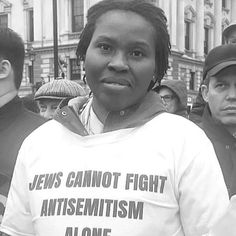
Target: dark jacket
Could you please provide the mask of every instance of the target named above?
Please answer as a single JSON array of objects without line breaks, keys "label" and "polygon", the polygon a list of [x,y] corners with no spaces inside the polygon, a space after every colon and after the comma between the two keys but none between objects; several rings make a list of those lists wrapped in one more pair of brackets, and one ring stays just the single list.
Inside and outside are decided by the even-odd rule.
[{"label": "dark jacket", "polygon": [[193,104],[192,108],[189,113],[189,119],[195,123],[197,124],[201,123],[202,118],[204,110],[206,103],[203,98],[201,92],[201,88],[200,86],[198,93],[197,98],[196,96],[196,100]]},{"label": "dark jacket", "polygon": [[229,193],[230,196],[236,194],[236,138],[235,138],[225,129],[223,125],[220,124],[215,122],[212,118],[208,105],[205,108],[200,126],[205,132],[213,144],[214,148],[220,164],[224,177]]},{"label": "dark jacket", "polygon": [[[141,104],[135,105],[123,111],[119,112],[111,112],[109,113],[105,122],[103,132],[107,132],[125,128],[130,128],[142,125],[150,120],[160,113],[165,112],[164,106],[158,94],[154,91],[150,91],[143,100]],[[64,100],[64,102],[60,104],[60,109],[56,111],[54,118],[56,120],[73,132],[79,134],[83,136],[88,135],[88,133],[81,122],[78,116],[73,109],[67,106],[68,100]]]},{"label": "dark jacket", "polygon": [[[12,177],[14,167],[18,152],[23,141],[33,130],[45,122],[45,119],[34,113],[29,111],[24,107],[22,102],[19,97],[15,97],[15,98],[5,105],[0,108],[0,196],[0,216],[3,214],[5,202],[1,201],[3,199],[7,196],[11,179]],[[40,149],[40,143],[39,146]]]}]

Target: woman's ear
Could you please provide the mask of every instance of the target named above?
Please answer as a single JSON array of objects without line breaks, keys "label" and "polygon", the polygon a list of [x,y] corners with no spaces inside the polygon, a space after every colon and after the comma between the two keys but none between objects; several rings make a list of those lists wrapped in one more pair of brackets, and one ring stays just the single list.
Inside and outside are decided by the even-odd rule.
[{"label": "woman's ear", "polygon": [[203,85],[202,84],[201,89],[202,96],[205,102],[208,102],[208,94],[209,90],[207,85]]},{"label": "woman's ear", "polygon": [[0,79],[4,79],[8,77],[10,75],[12,67],[11,68],[11,63],[7,60],[4,59],[0,61]]}]

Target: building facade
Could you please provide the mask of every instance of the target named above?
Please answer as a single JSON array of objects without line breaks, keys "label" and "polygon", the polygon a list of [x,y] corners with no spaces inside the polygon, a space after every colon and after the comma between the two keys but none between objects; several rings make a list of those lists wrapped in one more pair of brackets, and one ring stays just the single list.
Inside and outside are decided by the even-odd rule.
[{"label": "building facade", "polygon": [[[188,90],[188,102],[190,106],[194,101],[201,82],[204,58],[210,49],[222,43],[222,30],[230,23],[236,21],[236,0],[148,0],[164,10],[168,20],[168,26],[171,40],[172,50],[172,54],[169,60],[169,64],[170,68],[167,73],[166,78],[171,79],[180,79],[186,82]],[[26,54],[24,74],[20,93],[23,95],[30,92],[39,86],[42,80],[46,82],[54,79],[53,29],[53,0],[0,0],[0,27],[8,26],[20,34],[25,41],[26,49]],[[100,0],[57,0],[57,4],[58,56],[59,56],[58,65],[59,75],[64,76],[68,79],[75,80],[83,84],[83,77],[84,73],[82,63],[77,64],[75,52],[81,31],[86,23],[86,15],[87,9]]]}]

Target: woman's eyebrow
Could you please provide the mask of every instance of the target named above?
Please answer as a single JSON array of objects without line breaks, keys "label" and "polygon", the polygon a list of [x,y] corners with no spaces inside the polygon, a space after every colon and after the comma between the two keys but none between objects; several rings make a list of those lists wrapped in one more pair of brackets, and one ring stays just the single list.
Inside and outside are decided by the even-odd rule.
[{"label": "woman's eyebrow", "polygon": [[94,40],[97,41],[103,40],[110,41],[115,41],[115,38],[104,35],[100,35]]},{"label": "woman's eyebrow", "polygon": [[[128,43],[128,45],[144,47],[149,48],[149,44],[142,40],[138,40],[138,38],[136,41],[132,41]],[[104,40],[112,42],[116,42],[116,38],[111,36],[104,35],[100,35],[94,40],[97,41]]]}]

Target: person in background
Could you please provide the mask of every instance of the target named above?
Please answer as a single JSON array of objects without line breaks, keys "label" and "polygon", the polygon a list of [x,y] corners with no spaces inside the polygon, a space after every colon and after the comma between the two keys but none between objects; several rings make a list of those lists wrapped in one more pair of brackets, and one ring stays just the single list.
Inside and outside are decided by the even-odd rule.
[{"label": "person in background", "polygon": [[160,86],[156,87],[155,90],[160,96],[165,106],[167,112],[175,114],[180,115],[186,118],[188,117],[187,110],[187,91],[186,84],[184,81],[180,80],[163,80]]},{"label": "person in background", "polygon": [[236,22],[231,22],[223,31],[222,36],[223,36],[223,40],[224,42],[222,43],[227,44],[236,43]]},{"label": "person in background", "polygon": [[215,151],[222,169],[222,170],[229,194],[231,196],[236,194],[236,44],[227,44],[212,49],[207,56],[205,62],[204,67],[202,91],[202,95],[206,104],[200,126],[201,126],[214,145]]},{"label": "person in background", "polygon": [[47,119],[52,119],[56,109],[58,108],[58,106],[62,100],[66,98],[69,99],[79,96],[85,96],[86,94],[82,86],[75,82],[70,80],[64,79],[57,79],[43,85],[36,91],[34,99],[38,102],[39,110],[40,115],[46,118]]},{"label": "person in background", "polygon": [[[204,110],[206,104],[202,96],[201,91],[201,87],[202,83],[201,83],[195,103],[193,105],[191,110],[189,114],[189,119],[196,123],[196,124],[200,124]],[[222,32],[223,40],[222,44],[227,44],[236,43],[236,23],[231,22]]]},{"label": "person in background", "polygon": [[[229,203],[228,195],[221,170],[212,145],[203,131],[187,119],[166,112],[159,95],[152,90],[155,83],[163,78],[168,68],[168,57],[170,53],[170,39],[168,34],[166,17],[161,9],[144,0],[104,0],[92,6],[88,11],[87,22],[81,34],[76,53],[78,60],[84,61],[87,82],[93,94],[78,116],[67,105],[56,111],[55,118],[38,129],[25,141],[19,153],[5,213],[0,230],[6,234],[17,236],[26,235],[48,235],[52,236],[65,235],[108,235],[117,236],[126,235],[165,236],[176,235],[194,236],[207,233],[209,229],[224,213]],[[39,150],[37,146],[38,141],[43,148]]]},{"label": "person in background", "polygon": [[23,101],[19,98],[18,93],[22,78],[23,69],[25,53],[24,42],[18,34],[9,28],[0,28],[0,224],[4,212],[10,184],[19,148],[20,148],[23,141],[32,131],[44,123],[45,119],[34,113],[26,109],[23,104]]}]

